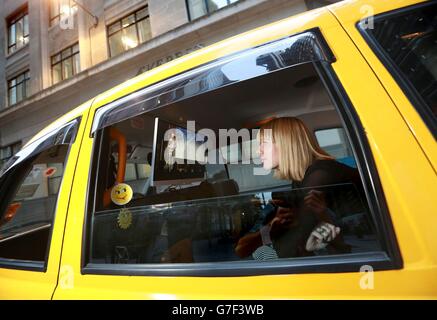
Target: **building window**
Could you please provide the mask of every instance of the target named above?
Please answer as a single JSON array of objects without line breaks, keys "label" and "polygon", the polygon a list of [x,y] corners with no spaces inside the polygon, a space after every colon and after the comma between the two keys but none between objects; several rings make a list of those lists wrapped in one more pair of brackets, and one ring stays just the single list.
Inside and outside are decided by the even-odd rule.
[{"label": "building window", "polygon": [[111,57],[115,56],[125,51],[135,47],[139,44],[151,39],[151,32],[148,7],[147,6],[109,25],[107,28],[109,47]]},{"label": "building window", "polygon": [[21,101],[27,97],[29,93],[29,82],[30,78],[29,74],[29,70],[26,71],[13,78],[9,80],[8,81],[8,96],[9,106],[13,105]]},{"label": "building window", "polygon": [[80,72],[79,47],[78,43],[73,45],[52,56],[51,61],[52,69],[52,73],[53,85],[61,81],[69,78]]},{"label": "building window", "polygon": [[220,9],[240,0],[186,0],[189,17],[190,20],[193,20],[205,15],[210,14]]},{"label": "building window", "polygon": [[28,12],[27,7],[16,14],[8,19],[8,53],[12,53],[27,44],[29,40],[29,27]]},{"label": "building window", "polygon": [[77,5],[74,0],[50,0],[50,27],[59,23],[62,16],[65,15],[70,15],[76,12],[77,10]]},{"label": "building window", "polygon": [[0,169],[2,168],[5,163],[21,149],[21,142],[18,142],[4,147],[0,147]]}]

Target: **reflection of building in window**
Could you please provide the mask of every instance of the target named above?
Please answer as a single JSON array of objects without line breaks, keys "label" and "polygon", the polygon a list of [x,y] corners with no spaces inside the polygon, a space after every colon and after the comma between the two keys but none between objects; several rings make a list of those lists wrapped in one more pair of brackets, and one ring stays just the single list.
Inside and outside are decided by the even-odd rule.
[{"label": "reflection of building in window", "polygon": [[8,102],[9,106],[11,106],[21,101],[27,97],[29,93],[29,80],[30,82],[29,70],[26,71],[13,78],[9,80],[8,81]]},{"label": "reflection of building in window", "polygon": [[78,43],[77,43],[69,47],[54,55],[51,59],[53,84],[69,78],[81,71],[80,70],[80,66],[79,47]]},{"label": "reflection of building in window", "polygon": [[20,150],[21,146],[21,142],[18,142],[4,147],[0,147],[0,170],[4,164],[14,155]]},{"label": "reflection of building in window", "polygon": [[11,53],[22,47],[28,43],[29,39],[29,29],[28,10],[26,6],[25,8],[20,11],[16,14],[12,16],[8,19],[8,53]]},{"label": "reflection of building in window", "polygon": [[147,6],[111,24],[107,28],[109,46],[109,53],[111,57],[115,56],[123,52],[135,47],[151,38],[151,32],[148,7]]},{"label": "reflection of building in window", "polygon": [[62,173],[69,145],[59,145],[48,149],[19,163],[15,163],[5,174],[6,180],[1,181],[8,181],[8,189],[3,188],[4,196],[7,201],[2,209],[7,211],[0,212],[0,257],[9,259],[37,261],[46,261],[52,224],[56,205],[57,195],[59,191],[60,181],[51,185],[56,188],[50,189],[50,178]]},{"label": "reflection of building in window", "polygon": [[50,11],[50,26],[58,24],[63,15],[70,15],[77,11],[77,4],[72,0],[50,0],[50,5],[49,3]]},{"label": "reflection of building in window", "polygon": [[52,195],[56,194],[59,189],[63,174],[63,163],[48,163],[47,165],[47,169],[45,170],[53,169],[53,174],[49,176],[48,177],[48,195]]},{"label": "reflection of building in window", "polygon": [[187,7],[190,21],[205,15],[210,14],[220,9],[240,0],[187,0]]}]

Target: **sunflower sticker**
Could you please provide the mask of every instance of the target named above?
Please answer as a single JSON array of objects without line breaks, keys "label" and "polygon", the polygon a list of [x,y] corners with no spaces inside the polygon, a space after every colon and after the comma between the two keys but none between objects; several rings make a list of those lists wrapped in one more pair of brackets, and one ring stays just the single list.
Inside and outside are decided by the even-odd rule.
[{"label": "sunflower sticker", "polygon": [[118,218],[117,216],[117,221],[119,228],[126,230],[127,229],[131,226],[132,222],[132,214],[129,209],[123,208],[122,208],[119,213]]}]

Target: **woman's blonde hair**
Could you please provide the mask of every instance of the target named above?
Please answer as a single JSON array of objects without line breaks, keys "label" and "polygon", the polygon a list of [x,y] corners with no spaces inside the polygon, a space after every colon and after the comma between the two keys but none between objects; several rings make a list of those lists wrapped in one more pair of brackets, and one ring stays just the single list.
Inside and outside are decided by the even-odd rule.
[{"label": "woman's blonde hair", "polygon": [[307,169],[315,160],[324,159],[335,159],[319,147],[315,138],[306,126],[300,119],[293,117],[284,117],[280,118],[276,118],[262,125],[259,132],[259,138],[261,143],[265,137],[272,135],[272,141],[277,145],[279,156],[279,162],[278,167],[275,171],[275,176],[280,179],[284,179],[296,181],[302,181]]}]

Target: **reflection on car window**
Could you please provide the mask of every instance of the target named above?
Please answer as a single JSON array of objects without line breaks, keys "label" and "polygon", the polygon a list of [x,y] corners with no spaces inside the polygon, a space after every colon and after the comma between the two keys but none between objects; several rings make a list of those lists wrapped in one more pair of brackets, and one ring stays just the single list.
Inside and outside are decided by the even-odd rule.
[{"label": "reflection on car window", "polygon": [[423,100],[427,108],[427,113],[422,115],[428,124],[432,124],[435,128],[437,125],[437,16],[437,5],[434,4],[398,15],[382,19],[376,19],[373,29],[367,29],[368,33],[376,40],[383,50],[384,55],[390,59],[400,71],[402,76],[417,92]]},{"label": "reflection on car window", "polygon": [[357,167],[354,158],[353,153],[346,136],[345,130],[342,128],[332,128],[330,129],[315,130],[315,134],[316,138],[320,146],[331,155],[338,161],[352,167]]},{"label": "reflection on car window", "polygon": [[[342,122],[312,64],[305,64],[290,69],[253,79],[143,114],[100,130],[98,136],[102,140],[97,172],[94,210],[90,211],[89,261],[93,263],[112,264],[126,263],[131,264],[189,263],[284,259],[306,256],[325,255],[378,251],[380,247],[351,147],[344,130],[341,126]],[[292,161],[294,151],[300,144],[295,141],[306,141],[308,148],[298,151],[304,155],[312,155],[301,177],[296,176],[293,170],[283,170],[284,162],[295,168],[298,160]],[[267,152],[269,141],[282,150],[280,154],[284,155],[277,166],[269,168]],[[306,137],[299,140],[293,137],[289,143],[284,140],[293,133],[293,127]],[[110,195],[116,186],[120,200],[127,198],[126,202],[111,201]],[[318,131],[319,126],[326,128],[326,120],[333,129]],[[294,86],[309,78],[314,79],[303,86]],[[282,126],[289,127],[290,131],[277,129]],[[308,95],[318,96],[308,102]],[[270,140],[267,132],[273,132]]]},{"label": "reflection on car window", "polygon": [[1,208],[2,212],[0,222],[0,258],[39,261],[45,261],[49,240],[49,236],[53,220],[57,197],[63,175],[68,145],[57,145],[35,156],[22,164],[12,172],[7,172],[8,177],[2,177],[9,186],[5,189],[5,207]]}]

